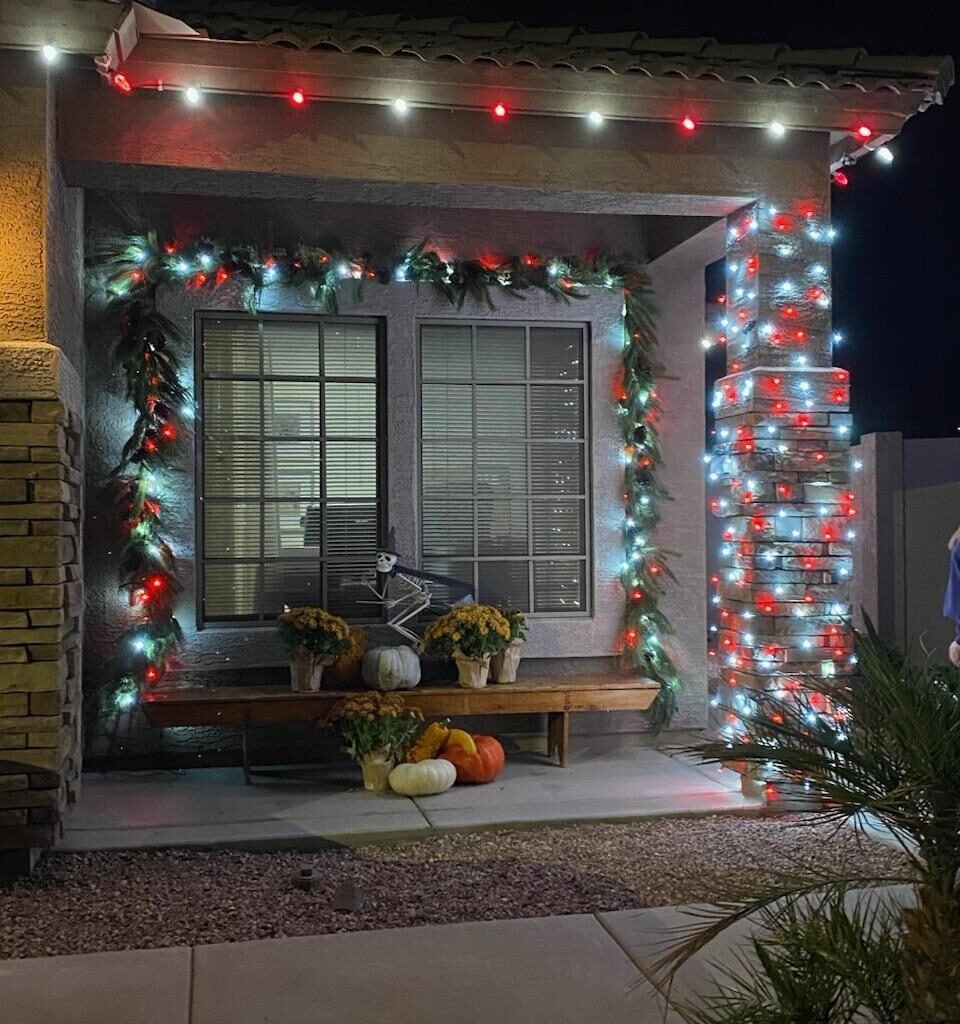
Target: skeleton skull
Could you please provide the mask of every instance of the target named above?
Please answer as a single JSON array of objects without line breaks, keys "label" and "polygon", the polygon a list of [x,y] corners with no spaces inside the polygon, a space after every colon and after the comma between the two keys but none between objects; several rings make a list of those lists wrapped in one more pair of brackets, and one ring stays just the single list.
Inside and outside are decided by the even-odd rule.
[{"label": "skeleton skull", "polygon": [[385,551],[378,551],[376,557],[376,565],[378,573],[385,574],[392,572],[397,562],[397,554]]}]

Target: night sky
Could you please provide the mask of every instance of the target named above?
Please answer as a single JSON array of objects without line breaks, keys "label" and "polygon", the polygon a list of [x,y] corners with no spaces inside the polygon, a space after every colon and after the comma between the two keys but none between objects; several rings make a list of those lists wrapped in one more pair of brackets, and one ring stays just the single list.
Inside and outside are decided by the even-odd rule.
[{"label": "night sky", "polygon": [[[848,337],[836,360],[852,372],[855,431],[900,430],[909,437],[957,436],[960,425],[960,326],[958,315],[960,220],[960,87],[955,87],[944,104],[912,119],[893,145],[897,160],[888,168],[869,158],[849,171],[850,186],[834,190],[834,223],[841,232],[834,251],[835,326]],[[530,26],[577,25],[592,31],[642,30],[653,36],[711,36],[722,42],[783,42],[795,48],[861,46],[873,53],[960,55],[960,33],[949,27],[949,4],[753,3],[698,5],[686,3],[628,4],[598,0],[584,5],[561,2],[457,4],[456,0],[407,0],[401,3],[357,0],[342,5],[367,14],[401,9],[417,17],[459,14],[475,21],[515,20]],[[334,5],[315,2],[311,6],[325,9]]]}]

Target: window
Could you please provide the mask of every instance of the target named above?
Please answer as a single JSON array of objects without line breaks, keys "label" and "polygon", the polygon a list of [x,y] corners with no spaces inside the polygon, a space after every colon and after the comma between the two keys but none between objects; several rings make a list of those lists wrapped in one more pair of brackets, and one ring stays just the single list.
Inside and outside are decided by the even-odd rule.
[{"label": "window", "polygon": [[229,317],[201,318],[198,368],[202,418],[199,428],[198,497],[201,581],[200,623],[270,621],[287,605],[318,604],[349,618],[370,617],[370,608],[357,602],[371,597],[360,578],[371,567],[380,535],[382,476],[379,458],[381,376],[378,372],[381,347],[377,322],[366,320]]},{"label": "window", "polygon": [[480,601],[513,606],[536,613],[582,613],[588,609],[587,529],[588,457],[586,445],[587,401],[584,327],[448,323],[420,325],[422,541],[424,567],[473,583]]}]

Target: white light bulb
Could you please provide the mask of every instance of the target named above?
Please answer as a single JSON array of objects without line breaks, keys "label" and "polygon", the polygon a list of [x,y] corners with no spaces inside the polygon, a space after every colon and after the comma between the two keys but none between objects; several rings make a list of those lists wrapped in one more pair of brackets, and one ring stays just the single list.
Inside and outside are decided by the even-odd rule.
[{"label": "white light bulb", "polygon": [[409,104],[404,98],[397,98],[393,103],[393,108],[396,113],[401,116],[407,114],[409,110]]},{"label": "white light bulb", "polygon": [[41,49],[41,53],[43,58],[46,63],[51,64],[57,61],[60,55],[60,51],[57,48],[50,44],[44,44]]},{"label": "white light bulb", "polygon": [[599,111],[593,110],[588,113],[587,118],[590,124],[594,126],[598,126],[602,124],[604,120],[603,116]]},{"label": "white light bulb", "polygon": [[769,124],[768,128],[772,136],[776,138],[782,138],[786,132],[786,127],[781,122],[774,120]]},{"label": "white light bulb", "polygon": [[892,163],[895,159],[893,151],[888,146],[881,146],[875,151],[877,159],[881,162],[888,165]]},{"label": "white light bulb", "polygon": [[191,105],[197,105],[201,101],[202,95],[201,91],[197,87],[191,86],[184,91],[184,98],[187,103]]}]

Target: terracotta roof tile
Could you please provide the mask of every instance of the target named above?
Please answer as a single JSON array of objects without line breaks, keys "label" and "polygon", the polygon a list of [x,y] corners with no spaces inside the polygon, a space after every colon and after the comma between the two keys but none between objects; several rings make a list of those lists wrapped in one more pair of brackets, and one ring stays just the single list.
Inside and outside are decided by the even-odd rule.
[{"label": "terracotta roof tile", "polygon": [[946,57],[870,56],[862,48],[792,50],[784,44],[723,44],[710,37],[650,38],[644,32],[590,33],[573,27],[527,28],[516,22],[472,22],[458,16],[414,19],[402,14],[364,16],[348,10],[320,11],[297,4],[272,4],[257,0],[235,0],[228,6],[215,0],[159,0],[161,9],[214,37],[271,44],[295,45],[303,49],[335,49],[347,53],[360,50],[419,57],[425,61],[454,58],[463,62],[494,62],[505,67],[518,64],[583,71],[603,69],[616,74],[641,73],[654,77],[713,78],[729,82],[777,83],[798,87],[877,89],[922,93],[926,102],[940,100],[954,82],[953,62]]}]

